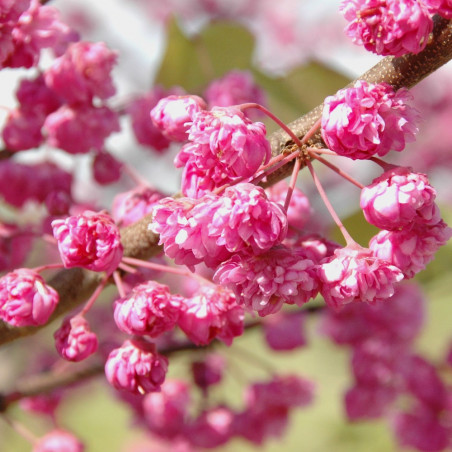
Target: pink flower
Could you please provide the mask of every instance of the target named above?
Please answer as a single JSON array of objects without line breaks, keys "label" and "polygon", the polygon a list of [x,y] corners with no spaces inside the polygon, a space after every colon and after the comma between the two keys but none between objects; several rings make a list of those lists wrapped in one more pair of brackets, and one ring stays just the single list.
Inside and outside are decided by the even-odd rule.
[{"label": "pink flower", "polygon": [[32,452],[83,452],[85,449],[84,445],[76,438],[73,434],[63,430],[53,430],[44,436],[40,438],[34,446]]},{"label": "pink flower", "polygon": [[192,446],[213,449],[225,444],[231,439],[234,434],[234,429],[235,413],[227,407],[219,406],[204,411],[187,426],[186,436]]},{"label": "pink flower", "polygon": [[418,53],[424,49],[428,42],[428,37],[433,27],[433,23],[426,6],[422,2],[415,0],[344,0],[340,8],[349,23],[345,30],[347,35],[358,45],[363,45],[368,50],[381,55],[393,55],[397,57],[410,53]]},{"label": "pink flower", "polygon": [[229,290],[216,286],[206,286],[202,287],[196,295],[188,299],[184,299],[185,306],[178,322],[179,326],[193,343],[197,345],[208,345],[213,339],[218,338],[227,345],[232,345],[233,338],[243,334],[244,323],[244,313],[242,308],[237,305],[234,295]]},{"label": "pink flower", "polygon": [[197,200],[185,198],[174,200],[167,198],[159,202],[154,211],[154,218],[149,228],[160,235],[160,244],[163,244],[166,255],[174,259],[176,263],[190,266],[202,262],[212,268],[230,257],[234,253],[249,248],[259,255],[283,240],[287,231],[287,221],[283,209],[278,205],[269,201],[263,189],[248,183],[242,183],[227,188],[221,196],[211,194]]},{"label": "pink flower", "polygon": [[403,273],[406,278],[412,278],[417,273],[424,269],[429,262],[434,259],[435,254],[442,245],[443,247],[452,235],[452,229],[448,227],[441,219],[436,225],[432,225],[414,224],[410,227],[399,231],[382,231],[372,238],[369,243],[369,247],[373,252],[375,256],[386,261],[399,268]]},{"label": "pink flower", "polygon": [[120,235],[119,230],[112,219],[108,215],[89,211],[85,211],[84,213],[76,216],[72,216],[65,219],[60,219],[52,221],[53,235],[57,240],[61,258],[66,268],[77,267],[82,267],[94,271],[112,273],[117,267],[122,258],[123,250],[120,240]]},{"label": "pink flower", "polygon": [[104,100],[114,95],[116,91],[111,76],[112,69],[116,63],[117,57],[116,52],[112,51],[102,42],[95,43],[85,42],[81,41],[70,45],[66,52],[59,58],[55,60],[53,64],[45,73],[45,81],[48,86],[69,103],[90,103],[94,97]]},{"label": "pink flower", "polygon": [[147,282],[134,287],[131,293],[125,297],[118,300],[115,304],[114,316],[116,324],[120,330],[132,335],[146,335],[154,338],[173,328],[178,320],[183,308],[181,296],[171,294],[168,287],[155,281],[147,281]]},{"label": "pink flower", "polygon": [[171,95],[160,100],[157,104],[151,111],[151,119],[161,132],[170,140],[178,142],[182,142],[187,140],[188,136],[187,132],[189,128],[194,115],[199,112],[207,108],[203,99],[198,96],[192,95],[179,96]]},{"label": "pink flower", "polygon": [[26,227],[20,227],[14,224],[4,223],[0,221],[0,272],[9,271],[16,269],[22,265],[31,249],[33,237],[32,232]]},{"label": "pink flower", "polygon": [[354,159],[367,159],[376,154],[384,156],[392,149],[398,151],[404,150],[405,142],[414,141],[414,136],[417,131],[416,123],[418,119],[417,110],[407,104],[412,98],[407,90],[402,88],[395,92],[390,85],[383,83],[375,85],[359,79],[353,87],[340,90],[335,96],[329,96],[325,99],[322,116],[322,137],[330,149],[341,155]]},{"label": "pink flower", "polygon": [[265,253],[257,256],[252,254],[248,255],[237,253],[219,266],[214,276],[216,282],[232,290],[237,298],[237,302],[249,309],[256,311],[261,317],[279,311],[284,303],[301,305],[315,297],[318,291],[318,284],[314,264],[310,259],[306,259],[304,253],[300,250],[292,250],[283,246],[277,246]]},{"label": "pink flower", "polygon": [[146,394],[142,402],[142,406],[144,413],[144,419],[146,427],[155,434],[166,439],[171,439],[176,437],[182,433],[185,427],[185,423],[188,417],[188,411],[190,403],[190,389],[188,384],[179,380],[167,380],[162,384],[160,392],[154,392]]},{"label": "pink flower", "polygon": [[63,53],[69,43],[78,40],[78,34],[69,28],[67,25],[60,21],[58,10],[51,6],[47,5],[43,5],[37,0],[32,0],[28,9],[21,14],[11,31],[13,49],[6,60],[2,65],[15,68],[20,67],[30,68],[39,62],[41,50],[45,48],[51,48],[56,55]]},{"label": "pink flower", "polygon": [[43,137],[41,130],[45,120],[45,116],[41,113],[27,110],[16,109],[9,112],[9,113],[2,131],[2,137],[6,147],[11,151],[18,151],[36,148],[40,146],[43,141]]},{"label": "pink flower", "polygon": [[139,186],[134,189],[129,191],[117,194],[113,200],[112,211],[112,216],[118,225],[122,227],[127,226],[142,219],[145,216],[151,213],[156,203],[164,197],[162,193],[155,189],[145,186]]},{"label": "pink flower", "polygon": [[423,2],[427,7],[432,14],[438,14],[447,19],[452,19],[452,0],[423,0]]},{"label": "pink flower", "polygon": [[74,154],[81,153],[86,153],[93,149],[99,150],[104,148],[104,142],[109,135],[120,130],[119,121],[117,113],[106,107],[96,107],[80,104],[76,106],[64,105],[49,115],[44,122],[44,128],[47,133],[48,144]]},{"label": "pink flower", "polygon": [[107,379],[112,386],[119,390],[123,390],[131,392],[135,394],[145,394],[149,392],[159,391],[162,384],[163,384],[168,367],[168,359],[157,353],[155,344],[139,339],[126,340],[121,347],[113,350],[109,355],[105,365],[105,371]]},{"label": "pink flower", "polygon": [[191,148],[196,159],[196,163],[202,168],[210,168],[218,162],[225,164],[231,169],[231,175],[247,177],[252,176],[262,164],[267,163],[271,156],[270,145],[266,138],[266,129],[264,124],[259,122],[253,123],[236,107],[217,107],[209,111],[201,111],[194,115],[192,124],[189,130],[189,140],[196,144]]},{"label": "pink flower", "polygon": [[[287,211],[287,217],[289,226],[302,230],[310,218],[311,217],[312,209],[308,198],[299,188],[295,187],[293,191]],[[286,181],[283,180],[267,189],[268,196],[271,201],[284,206],[285,201],[289,186]]]},{"label": "pink flower", "polygon": [[59,405],[62,398],[62,390],[56,390],[52,392],[24,398],[19,401],[19,405],[21,409],[28,412],[42,415],[43,414],[51,417],[55,417],[55,412]]},{"label": "pink flower", "polygon": [[98,342],[96,335],[90,330],[89,325],[84,317],[77,315],[77,316],[65,318],[61,326],[54,334],[56,348],[60,356],[66,360],[76,362],[81,361],[87,358],[97,350]]},{"label": "pink flower", "polygon": [[19,327],[24,326],[36,326],[45,324],[54,310],[59,300],[59,296],[55,289],[48,285],[40,275],[34,271],[26,268],[21,268],[7,274],[0,278],[0,318],[11,325]]},{"label": "pink flower", "polygon": [[155,86],[151,91],[134,99],[127,107],[126,110],[130,117],[134,134],[137,142],[145,146],[149,146],[158,152],[164,151],[169,147],[170,141],[153,122],[150,117],[150,112],[157,104],[160,99],[170,95],[183,95],[183,90],[179,88],[174,88],[168,91],[159,86]]},{"label": "pink flower", "polygon": [[304,324],[305,322],[304,314],[302,312],[292,313],[285,313],[281,311],[273,315],[266,317],[263,327],[266,343],[272,350],[279,351],[286,351],[293,350],[306,345],[307,343]]},{"label": "pink flower", "polygon": [[250,102],[262,105],[266,103],[264,91],[254,82],[252,73],[247,71],[232,70],[221,77],[212,81],[205,90],[205,95],[209,108],[218,107],[227,107]]},{"label": "pink flower", "polygon": [[95,154],[92,164],[93,176],[95,180],[98,184],[105,185],[110,184],[119,180],[121,176],[121,172],[123,165],[123,163],[116,159],[112,154],[108,152],[101,151]]},{"label": "pink flower", "polygon": [[318,268],[318,277],[320,281],[320,292],[329,306],[337,309],[349,303],[358,302],[376,303],[385,301],[394,294],[394,284],[402,280],[403,276],[402,272],[395,266],[373,254],[370,249],[354,249],[347,247],[335,251],[335,256],[326,259]]},{"label": "pink flower", "polygon": [[16,207],[22,207],[27,201],[44,202],[51,193],[58,192],[67,193],[70,198],[72,181],[72,174],[60,168],[54,163],[47,161],[31,165],[27,165],[13,161],[9,159],[0,162],[0,193],[6,202]]},{"label": "pink flower", "polygon": [[218,353],[211,353],[206,355],[204,359],[200,361],[193,361],[191,367],[193,376],[193,380],[197,387],[201,389],[206,396],[210,386],[221,383],[226,366],[226,361],[224,356]]},{"label": "pink flower", "polygon": [[367,221],[381,229],[394,230],[404,227],[413,222],[434,225],[440,220],[440,212],[434,201],[436,196],[436,191],[429,183],[426,175],[411,172],[409,168],[398,167],[387,171],[362,190],[360,204]]}]

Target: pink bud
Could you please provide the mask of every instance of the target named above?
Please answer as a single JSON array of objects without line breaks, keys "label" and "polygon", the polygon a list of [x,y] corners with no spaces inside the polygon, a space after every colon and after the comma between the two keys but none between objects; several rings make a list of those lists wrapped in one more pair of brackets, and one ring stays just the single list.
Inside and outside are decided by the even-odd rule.
[{"label": "pink bud", "polygon": [[34,447],[32,452],[83,452],[85,449],[84,445],[71,433],[61,430],[53,430],[38,440]]},{"label": "pink bud", "polygon": [[0,279],[0,318],[6,322],[14,326],[35,326],[45,324],[54,310],[59,300],[58,294],[53,288],[46,284],[43,278],[37,273],[30,269],[22,268],[7,274]]},{"label": "pink bud", "polygon": [[77,362],[85,359],[94,353],[97,349],[98,343],[96,335],[90,331],[88,323],[84,317],[78,316],[68,317],[64,320],[62,325],[54,334],[56,348],[61,357],[69,361]]}]

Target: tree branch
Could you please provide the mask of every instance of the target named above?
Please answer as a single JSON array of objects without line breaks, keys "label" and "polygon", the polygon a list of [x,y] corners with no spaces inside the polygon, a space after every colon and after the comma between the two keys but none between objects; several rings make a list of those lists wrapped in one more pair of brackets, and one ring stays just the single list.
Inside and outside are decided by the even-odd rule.
[{"label": "tree branch", "polygon": [[[431,41],[423,51],[416,55],[408,55],[398,58],[386,57],[359,78],[374,83],[385,82],[390,84],[396,89],[403,87],[410,88],[450,60],[452,56],[452,26],[451,22],[436,16]],[[101,280],[101,276],[81,269],[62,270],[52,278],[49,284],[55,288],[60,294],[60,302],[50,321],[71,310],[88,299]],[[148,216],[138,222],[121,230],[122,241],[125,251],[124,256],[146,259],[160,251],[158,245],[158,237],[146,229],[152,217]],[[322,104],[308,113],[287,125],[298,135],[301,139],[321,115]],[[269,136],[273,156],[283,153],[289,153],[297,149],[294,143],[284,131],[280,130]],[[42,327],[16,328],[0,321],[0,345],[7,343],[20,337],[32,334]],[[270,176],[267,181],[267,185],[273,184],[289,175],[292,170],[293,163],[288,163]],[[319,133],[308,142],[308,146],[316,146],[325,147]]]}]

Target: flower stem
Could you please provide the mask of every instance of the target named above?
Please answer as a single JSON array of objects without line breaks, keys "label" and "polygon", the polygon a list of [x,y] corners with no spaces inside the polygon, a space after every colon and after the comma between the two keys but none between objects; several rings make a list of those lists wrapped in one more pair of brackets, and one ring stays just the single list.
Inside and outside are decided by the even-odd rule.
[{"label": "flower stem", "polygon": [[94,303],[96,301],[100,294],[107,284],[109,279],[110,279],[111,274],[107,274],[102,280],[90,297],[83,308],[79,314],[81,316],[83,316],[90,310]]},{"label": "flower stem", "polygon": [[36,267],[31,270],[36,271],[34,272],[39,273],[42,271],[50,269],[59,269],[64,268],[64,264],[62,263],[54,263],[52,264],[48,264]]},{"label": "flower stem", "polygon": [[129,264],[143,267],[159,271],[176,274],[200,280],[203,283],[214,284],[213,282],[195,273],[193,273],[188,270],[183,269],[166,265],[157,264],[152,262],[146,261],[139,259],[128,257],[123,257],[123,261]]},{"label": "flower stem", "polygon": [[351,176],[339,168],[321,157],[316,155],[315,152],[310,152],[310,155],[314,158],[322,163],[334,171],[342,177],[356,186],[362,190],[365,186],[356,180]]},{"label": "flower stem", "polygon": [[11,419],[7,416],[4,414],[1,416],[8,425],[21,436],[29,442],[34,445],[38,442],[38,438],[27,428],[21,423],[15,420]]},{"label": "flower stem", "polygon": [[300,155],[300,154],[299,150],[296,150],[282,159],[275,165],[262,172],[262,173],[255,176],[250,182],[254,184],[258,184],[264,178],[277,170]]},{"label": "flower stem", "polygon": [[348,246],[357,245],[354,239],[350,235],[332,206],[315,172],[311,162],[307,161],[307,165],[310,172],[312,176],[317,189],[329,212],[335,222],[339,228]]},{"label": "flower stem", "polygon": [[120,275],[118,271],[114,271],[113,274],[113,278],[119,294],[121,298],[125,297],[126,296],[126,292]]},{"label": "flower stem", "polygon": [[376,163],[385,171],[391,170],[392,169],[396,167],[397,166],[386,162],[379,158],[375,157],[371,157],[370,160]]},{"label": "flower stem", "polygon": [[286,196],[284,205],[284,209],[286,213],[287,213],[292,195],[295,188],[296,183],[299,171],[300,171],[301,167],[302,164],[300,159],[297,159],[295,162],[290,181],[288,190]]}]

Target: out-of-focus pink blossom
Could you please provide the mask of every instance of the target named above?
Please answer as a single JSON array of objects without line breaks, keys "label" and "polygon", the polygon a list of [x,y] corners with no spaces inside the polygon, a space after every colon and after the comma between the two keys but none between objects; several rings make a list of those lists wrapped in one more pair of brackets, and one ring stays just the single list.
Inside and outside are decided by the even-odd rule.
[{"label": "out-of-focus pink blossom", "polygon": [[29,231],[27,227],[20,227],[14,224],[4,223],[0,221],[0,272],[11,271],[21,266],[25,259],[31,248],[33,238],[33,234]]},{"label": "out-of-focus pink blossom", "polygon": [[93,175],[96,182],[102,185],[110,184],[119,180],[121,176],[121,172],[123,165],[123,163],[116,159],[111,153],[102,151],[97,153],[96,154],[92,163]]},{"label": "out-of-focus pink blossom", "polygon": [[146,335],[154,338],[173,328],[178,320],[184,305],[180,296],[171,294],[167,286],[154,281],[148,281],[133,288],[131,293],[125,297],[118,300],[115,304],[114,316],[116,324],[120,330],[132,335]]},{"label": "out-of-focus pink blossom", "polygon": [[151,147],[158,152],[163,152],[169,147],[170,141],[152,121],[150,115],[151,111],[157,104],[160,99],[172,95],[184,95],[182,88],[174,88],[168,91],[158,85],[149,92],[133,99],[126,108],[126,111],[130,116],[132,127],[136,140],[142,145]]},{"label": "out-of-focus pink blossom", "polygon": [[188,411],[190,403],[190,393],[188,384],[179,380],[167,380],[162,384],[160,392],[154,392],[146,394],[143,400],[142,405],[145,424],[148,429],[156,435],[168,439],[172,439],[184,433],[185,423],[188,417]]},{"label": "out-of-focus pink blossom", "polygon": [[50,393],[38,395],[24,398],[19,401],[20,408],[27,412],[47,415],[51,417],[55,417],[55,412],[59,405],[62,398],[61,390],[56,390]]},{"label": "out-of-focus pink blossom", "polygon": [[104,148],[104,142],[109,135],[120,130],[118,114],[112,110],[106,107],[95,107],[88,105],[80,105],[74,106],[64,105],[49,115],[44,122],[44,128],[46,132],[48,144],[74,154],[81,153],[86,153],[93,149],[100,150]]},{"label": "out-of-focus pink blossom", "polygon": [[360,205],[367,221],[381,229],[397,230],[408,225],[413,222],[434,225],[440,220],[440,212],[434,201],[436,196],[436,190],[430,185],[426,175],[412,172],[409,168],[398,167],[385,172],[373,181],[371,185],[364,187],[361,193]]},{"label": "out-of-focus pink blossom", "polygon": [[263,325],[265,338],[266,342],[271,349],[277,351],[289,351],[306,345],[307,341],[304,329],[304,316],[302,312],[294,313],[288,313],[280,312],[278,313],[267,317]]},{"label": "out-of-focus pink blossom", "polygon": [[178,322],[179,326],[193,343],[197,345],[208,345],[213,339],[217,338],[227,345],[231,345],[234,338],[243,334],[244,328],[244,315],[243,308],[237,305],[234,295],[228,290],[219,286],[206,286],[201,287],[197,294],[191,298],[183,300],[185,305]]},{"label": "out-of-focus pink blossom", "polygon": [[86,211],[82,214],[52,221],[53,234],[58,242],[58,246],[61,258],[66,268],[77,267],[83,267],[94,271],[112,273],[117,267],[122,258],[123,250],[120,240],[120,235],[119,230],[110,216],[102,213],[98,213],[90,211]]},{"label": "out-of-focus pink blossom", "polygon": [[83,452],[85,448],[82,442],[71,433],[63,430],[53,430],[38,440],[34,446],[32,452]]},{"label": "out-of-focus pink blossom", "polygon": [[159,130],[171,141],[182,142],[187,140],[188,136],[187,132],[190,127],[194,115],[202,110],[207,108],[206,104],[203,99],[198,96],[192,95],[178,96],[172,95],[159,100],[156,106],[152,109],[150,114],[152,120]]},{"label": "out-of-focus pink blossom", "polygon": [[113,200],[112,211],[112,216],[120,227],[127,226],[141,219],[145,216],[151,213],[157,202],[165,196],[165,195],[155,189],[145,186],[139,186],[132,190],[117,194]]},{"label": "out-of-focus pink blossom", "polygon": [[82,41],[70,45],[66,52],[54,62],[44,75],[46,83],[50,88],[69,103],[90,103],[94,97],[104,100],[114,95],[116,91],[111,76],[112,69],[116,63],[117,57],[116,52],[112,51],[102,42],[93,43]]},{"label": "out-of-focus pink blossom", "polygon": [[262,255],[244,255],[237,253],[219,266],[214,276],[216,282],[231,289],[235,294],[239,303],[263,316],[279,311],[284,303],[301,305],[315,297],[318,291],[318,283],[314,264],[310,259],[306,259],[304,253],[300,250],[292,250],[282,245],[274,247]]},{"label": "out-of-focus pink blossom", "polygon": [[450,414],[433,410],[428,406],[420,403],[412,407],[410,411],[397,413],[394,418],[394,426],[395,434],[399,443],[403,447],[409,447],[424,452],[440,452],[446,450],[450,444],[450,438],[452,434],[452,430],[450,426]]},{"label": "out-of-focus pink blossom", "polygon": [[422,293],[417,285],[404,283],[397,286],[393,297],[381,304],[371,305],[364,303],[354,303],[346,305],[340,310],[329,309],[323,315],[321,331],[326,334],[337,344],[347,344],[355,346],[372,337],[378,337],[389,343],[409,343],[418,335],[423,325],[425,316],[425,300]]},{"label": "out-of-focus pink blossom", "polygon": [[209,111],[201,111],[194,115],[192,124],[189,130],[189,138],[195,145],[190,148],[197,164],[202,168],[210,168],[219,162],[230,168],[231,175],[239,177],[248,177],[253,175],[261,165],[267,163],[271,157],[270,146],[266,138],[266,129],[264,123],[250,121],[238,107],[216,107]]},{"label": "out-of-focus pink blossom", "polygon": [[306,258],[311,260],[317,264],[325,258],[333,255],[335,250],[341,246],[338,243],[327,239],[318,234],[308,234],[310,233],[304,235],[294,234],[285,239],[283,243],[290,248],[301,248]]},{"label": "out-of-focus pink blossom", "polygon": [[[296,186],[292,193],[289,205],[287,211],[287,217],[289,226],[302,230],[311,216],[312,210],[308,197]],[[287,193],[289,189],[289,186],[286,181],[280,181],[280,182],[268,188],[267,191],[269,199],[274,202],[284,206]]]},{"label": "out-of-focus pink blossom", "polygon": [[11,325],[19,327],[24,326],[36,326],[45,324],[54,310],[59,300],[59,296],[55,289],[48,285],[40,275],[31,269],[21,268],[7,274],[0,278],[0,318]]},{"label": "out-of-focus pink blossom", "polygon": [[226,361],[224,357],[218,353],[209,353],[202,361],[193,361],[191,367],[192,370],[194,383],[206,394],[210,386],[215,385],[221,382],[226,365]]},{"label": "out-of-focus pink blossom", "polygon": [[87,358],[97,350],[98,344],[97,336],[90,330],[89,325],[85,318],[79,315],[77,316],[65,318],[61,326],[54,334],[56,348],[60,356],[66,360],[76,362],[81,361]]},{"label": "out-of-focus pink blossom", "polygon": [[358,45],[362,45],[368,50],[380,55],[391,55],[399,57],[409,53],[417,54],[424,49],[428,42],[428,37],[434,25],[428,10],[424,2],[413,0],[388,0],[384,1],[376,0],[344,0],[340,8],[349,23],[345,30],[347,35]]},{"label": "out-of-focus pink blossom", "polygon": [[6,202],[16,207],[22,207],[27,201],[44,202],[50,193],[62,191],[70,196],[72,180],[72,174],[60,168],[55,164],[49,161],[28,165],[13,161],[9,159],[0,162],[0,193]]},{"label": "out-of-focus pink blossom", "polygon": [[227,188],[221,196],[211,194],[197,200],[182,198],[175,200],[168,198],[161,200],[154,209],[154,217],[150,227],[152,231],[160,234],[160,244],[164,245],[165,253],[179,264],[192,265],[203,262],[212,269],[235,253],[245,249],[252,249],[254,253],[261,254],[283,240],[287,231],[287,220],[283,209],[278,205],[269,201],[263,189],[247,182]]},{"label": "out-of-focus pink blossom", "polygon": [[45,116],[41,113],[28,110],[15,109],[10,111],[9,113],[2,131],[2,138],[9,151],[18,151],[36,148],[40,146],[43,141],[43,136],[41,130],[45,120]]},{"label": "out-of-focus pink blossom", "polygon": [[394,295],[394,285],[403,279],[402,271],[397,267],[373,254],[370,249],[354,249],[347,247],[335,251],[335,256],[326,259],[318,268],[318,277],[320,281],[320,292],[329,306],[333,308],[340,308],[348,303],[357,302],[365,302],[372,303],[383,302]]},{"label": "out-of-focus pink blossom", "polygon": [[432,14],[438,14],[447,19],[452,19],[452,0],[423,0],[423,2],[427,7]]},{"label": "out-of-focus pink blossom", "polygon": [[452,235],[452,229],[441,219],[437,224],[433,225],[414,224],[407,228],[397,231],[382,231],[375,236],[370,240],[369,247],[377,258],[385,260],[400,269],[403,273],[405,278],[412,278],[417,273],[424,269],[428,263],[434,259],[434,256],[440,247],[445,245]]},{"label": "out-of-focus pink blossom", "polygon": [[418,112],[408,104],[412,97],[408,91],[402,88],[395,92],[391,86],[385,83],[375,85],[359,79],[353,87],[343,89],[338,91],[336,95],[327,97],[324,102],[322,117],[322,137],[330,149],[341,155],[354,159],[369,159],[374,155],[385,156],[390,150],[403,151],[406,142],[414,141],[414,137],[417,130]]},{"label": "out-of-focus pink blossom", "polygon": [[235,413],[227,407],[221,406],[209,409],[203,412],[188,425],[186,432],[186,436],[192,446],[204,448],[216,448],[228,442],[234,434],[235,418]]},{"label": "out-of-focus pink blossom", "polygon": [[120,348],[114,349],[109,355],[105,365],[105,371],[107,379],[112,386],[119,390],[123,390],[131,392],[135,394],[145,394],[150,392],[159,391],[162,384],[163,384],[168,367],[168,359],[157,352],[155,344],[139,339],[134,339],[125,341]]},{"label": "out-of-focus pink blossom", "polygon": [[16,68],[21,67],[29,68],[37,64],[39,60],[41,50],[45,48],[51,48],[56,55],[63,53],[69,43],[78,40],[78,34],[60,20],[58,10],[51,6],[47,5],[43,5],[37,0],[31,0],[29,8],[21,14],[17,21],[10,32],[12,39],[12,48],[7,58],[3,63],[3,66]]},{"label": "out-of-focus pink blossom", "polygon": [[[218,107],[227,107],[250,102],[265,105],[266,101],[264,92],[254,81],[252,73],[248,71],[232,70],[221,77],[212,81],[205,90],[205,95],[209,108]],[[245,113],[249,115],[255,111],[248,109]]]}]

